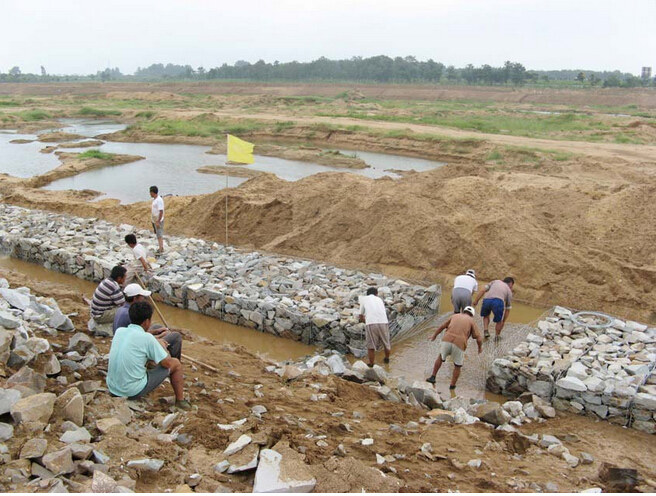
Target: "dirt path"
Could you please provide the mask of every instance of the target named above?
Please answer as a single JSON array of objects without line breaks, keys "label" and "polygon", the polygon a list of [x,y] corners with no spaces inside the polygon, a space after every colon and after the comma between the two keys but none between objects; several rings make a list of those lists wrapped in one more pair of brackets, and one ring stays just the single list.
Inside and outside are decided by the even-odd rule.
[{"label": "dirt path", "polygon": [[645,161],[653,162],[656,158],[656,146],[581,142],[577,141],[564,141],[475,132],[440,126],[388,122],[335,117],[310,117],[293,115],[264,113],[246,114],[239,112],[229,112],[219,111],[214,113],[227,117],[275,121],[283,119],[292,120],[300,124],[316,124],[321,123],[348,126],[357,125],[376,129],[389,130],[408,130],[418,133],[429,133],[457,139],[481,139],[500,145],[555,150],[608,159],[620,159],[638,162]]}]

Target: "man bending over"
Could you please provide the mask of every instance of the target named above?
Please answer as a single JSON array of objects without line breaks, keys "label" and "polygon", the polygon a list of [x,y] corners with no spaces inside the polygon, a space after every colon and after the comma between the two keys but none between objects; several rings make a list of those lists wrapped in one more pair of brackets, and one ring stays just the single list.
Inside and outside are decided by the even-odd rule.
[{"label": "man bending over", "polygon": [[[149,303],[142,301],[131,304],[129,311],[129,316],[132,323],[126,327],[118,328],[113,338],[110,350],[108,371],[106,382],[109,390],[113,395],[130,399],[139,399],[156,389],[169,376],[176,397],[175,406],[186,411],[191,408],[190,403],[183,398],[183,386],[184,380],[182,366],[179,360],[170,356],[166,351],[167,343],[158,340],[146,330],[150,328],[153,310]],[[155,368],[148,370],[145,365],[149,359],[158,364]]]}]

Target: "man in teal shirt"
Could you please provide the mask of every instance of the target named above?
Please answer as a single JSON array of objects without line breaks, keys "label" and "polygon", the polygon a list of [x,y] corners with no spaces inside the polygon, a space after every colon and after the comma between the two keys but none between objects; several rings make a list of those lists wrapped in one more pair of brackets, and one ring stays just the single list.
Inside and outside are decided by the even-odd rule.
[{"label": "man in teal shirt", "polygon": [[[106,380],[109,391],[116,396],[132,399],[138,399],[153,391],[169,376],[176,398],[175,406],[186,411],[192,407],[183,397],[183,373],[180,361],[167,353],[167,344],[146,331],[150,327],[153,310],[149,303],[143,301],[133,303],[129,310],[129,316],[132,323],[126,327],[118,328],[113,338],[110,350],[108,372]],[[155,368],[148,370],[146,364],[149,359],[158,364]]]}]

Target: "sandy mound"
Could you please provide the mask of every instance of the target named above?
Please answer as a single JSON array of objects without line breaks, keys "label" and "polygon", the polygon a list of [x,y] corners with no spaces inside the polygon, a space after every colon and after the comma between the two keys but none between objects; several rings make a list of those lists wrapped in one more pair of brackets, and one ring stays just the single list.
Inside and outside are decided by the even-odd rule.
[{"label": "sandy mound", "polygon": [[130,99],[146,101],[180,101],[185,99],[182,96],[174,93],[163,91],[149,91],[151,92],[143,91],[132,92],[126,91],[117,91],[113,92],[106,93],[106,99],[123,100]]},{"label": "sandy mound", "polygon": [[83,136],[78,134],[62,132],[53,132],[51,133],[44,133],[39,135],[39,141],[44,143],[57,142],[71,141],[86,138]]},{"label": "sandy mound", "polygon": [[207,174],[226,175],[236,177],[253,178],[267,173],[245,167],[231,166],[213,165],[209,165],[198,168],[196,172]]}]

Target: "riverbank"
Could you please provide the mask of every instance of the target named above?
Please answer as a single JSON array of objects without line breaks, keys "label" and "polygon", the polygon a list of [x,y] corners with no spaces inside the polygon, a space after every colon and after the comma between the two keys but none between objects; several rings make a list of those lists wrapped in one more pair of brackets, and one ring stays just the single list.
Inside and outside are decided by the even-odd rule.
[{"label": "riverbank", "polygon": [[[39,297],[56,297],[63,312],[73,312],[74,331],[65,332],[27,322],[23,324],[35,338],[46,340],[51,347],[27,364],[39,375],[54,356],[62,368],[40,382],[48,398],[71,402],[30,427],[9,417],[12,434],[2,442],[7,448],[2,466],[4,491],[64,488],[76,492],[117,485],[141,492],[161,492],[167,489],[206,491],[252,491],[254,469],[239,469],[262,449],[275,448],[297,468],[291,476],[307,475],[314,480],[314,492],[435,491],[579,491],[596,487],[612,490],[611,480],[599,476],[603,463],[638,469],[640,491],[656,488],[653,445],[646,434],[559,413],[557,419],[525,423],[518,433],[492,429],[487,423],[455,424],[443,413],[435,412],[433,418],[425,408],[383,400],[375,389],[311,370],[293,379],[266,370],[277,366],[237,348],[221,346],[186,333],[183,352],[216,368],[215,373],[186,362],[186,392],[195,408],[190,412],[171,413],[169,384],[157,389],[148,400],[134,404],[110,397],[104,389],[105,356],[110,343],[106,339],[82,338],[76,333],[84,329],[89,310],[78,294],[63,286],[43,283],[0,269],[0,276],[8,279],[11,287],[27,286]],[[554,434],[568,451],[591,462],[573,467],[539,442],[552,443]],[[242,435],[250,436],[248,446],[230,457],[223,454],[226,447]],[[45,457],[26,448],[27,439],[43,439]],[[72,346],[79,351],[80,361],[65,359],[65,352]],[[14,384],[16,380],[0,377],[1,387]],[[30,449],[41,449],[41,444],[31,440]],[[95,357],[97,365],[89,368],[88,357]],[[66,472],[57,477],[52,470]]]}]

